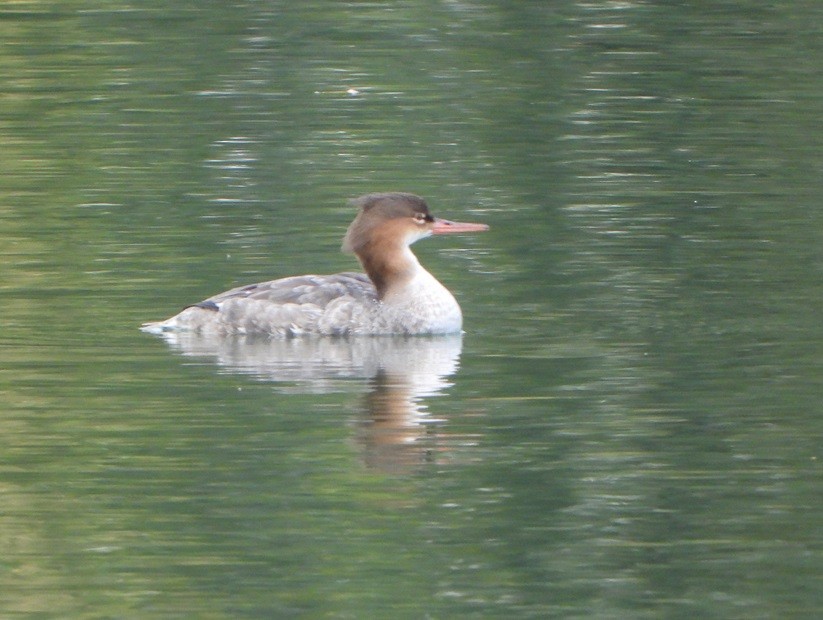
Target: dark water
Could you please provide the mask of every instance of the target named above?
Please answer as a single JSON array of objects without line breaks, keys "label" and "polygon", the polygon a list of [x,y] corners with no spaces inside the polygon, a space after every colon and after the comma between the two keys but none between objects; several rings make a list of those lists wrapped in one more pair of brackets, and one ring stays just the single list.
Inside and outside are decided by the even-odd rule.
[{"label": "dark water", "polygon": [[[0,613],[3,617],[660,618],[811,618],[823,616],[821,462],[823,382],[823,230],[821,149],[823,5],[811,0],[787,2],[204,2],[11,2],[0,7],[0,303],[0,433]],[[346,198],[392,188],[422,194],[438,215],[490,223],[485,235],[422,242],[415,247],[422,261],[456,293],[466,316],[463,339],[367,339],[361,342],[164,341],[138,332],[137,326],[237,284],[292,274],[352,269],[351,258],[337,252],[351,213]]]}]

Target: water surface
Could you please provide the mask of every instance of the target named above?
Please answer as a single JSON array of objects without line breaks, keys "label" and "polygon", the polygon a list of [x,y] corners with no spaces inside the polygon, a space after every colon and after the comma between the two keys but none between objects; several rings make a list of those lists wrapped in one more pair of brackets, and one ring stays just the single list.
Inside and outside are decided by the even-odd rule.
[{"label": "water surface", "polygon": [[[823,385],[821,153],[818,143],[822,7],[817,2],[690,2],[673,6],[639,2],[254,2],[78,2],[14,2],[0,9],[0,164],[1,331],[0,615],[12,617],[192,617],[811,618],[821,616],[821,408]],[[464,308],[466,335],[455,339],[368,339],[364,342],[164,341],[136,328],[231,286],[298,273],[327,273],[356,267],[338,246],[353,213],[347,198],[384,189],[421,193],[437,215],[491,224],[485,235],[423,241],[414,247],[422,261],[454,292]]]}]

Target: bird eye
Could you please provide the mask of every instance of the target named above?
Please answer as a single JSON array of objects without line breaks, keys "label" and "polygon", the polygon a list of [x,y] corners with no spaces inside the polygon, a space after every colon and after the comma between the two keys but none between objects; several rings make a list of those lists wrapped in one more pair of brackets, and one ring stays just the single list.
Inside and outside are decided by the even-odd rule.
[{"label": "bird eye", "polygon": [[425,224],[427,220],[426,215],[423,213],[416,213],[413,218],[416,223],[420,225]]}]

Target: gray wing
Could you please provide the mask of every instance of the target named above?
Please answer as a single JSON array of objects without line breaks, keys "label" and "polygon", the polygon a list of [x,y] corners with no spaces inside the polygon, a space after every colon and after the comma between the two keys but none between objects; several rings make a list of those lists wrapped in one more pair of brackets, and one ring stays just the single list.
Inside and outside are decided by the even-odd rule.
[{"label": "gray wing", "polygon": [[209,309],[216,309],[226,301],[237,299],[245,299],[268,302],[275,304],[295,304],[300,305],[309,304],[323,308],[336,299],[347,296],[362,301],[377,299],[376,289],[366,274],[350,272],[331,275],[309,275],[289,277],[235,288],[204,300],[194,306]]}]

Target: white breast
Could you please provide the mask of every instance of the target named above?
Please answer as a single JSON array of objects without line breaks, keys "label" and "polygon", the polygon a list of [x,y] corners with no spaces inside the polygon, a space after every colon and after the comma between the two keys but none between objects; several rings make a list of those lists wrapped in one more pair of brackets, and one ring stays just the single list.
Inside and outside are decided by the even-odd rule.
[{"label": "white breast", "polygon": [[383,320],[390,323],[387,327],[390,333],[431,334],[460,333],[462,326],[462,312],[454,296],[426,270],[420,267],[410,282],[400,290],[389,295],[380,303],[380,310]]}]

